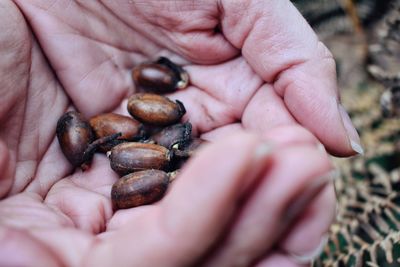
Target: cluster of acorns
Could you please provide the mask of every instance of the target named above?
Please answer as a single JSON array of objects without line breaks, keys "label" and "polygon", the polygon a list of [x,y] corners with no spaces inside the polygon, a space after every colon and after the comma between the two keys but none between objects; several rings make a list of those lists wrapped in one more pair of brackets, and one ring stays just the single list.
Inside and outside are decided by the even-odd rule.
[{"label": "cluster of acorns", "polygon": [[183,69],[166,58],[162,57],[155,62],[141,64],[135,67],[132,72],[133,79],[137,87],[145,92],[133,94],[128,101],[128,111],[132,117],[111,113],[102,114],[94,117],[87,121],[77,112],[71,111],[64,114],[58,121],[56,132],[62,151],[70,163],[75,167],[81,167],[83,171],[89,168],[93,154],[99,151],[107,154],[112,169],[122,177],[113,186],[111,192],[111,198],[115,209],[129,208],[152,203],[162,198],[166,191],[170,182],[175,178],[177,171],[182,165],[204,141],[191,136],[192,126],[189,122],[180,123],[182,117],[186,111],[184,106],[178,99],[174,102],[167,98],[155,93],[166,93],[185,88],[188,84],[188,75]]}]

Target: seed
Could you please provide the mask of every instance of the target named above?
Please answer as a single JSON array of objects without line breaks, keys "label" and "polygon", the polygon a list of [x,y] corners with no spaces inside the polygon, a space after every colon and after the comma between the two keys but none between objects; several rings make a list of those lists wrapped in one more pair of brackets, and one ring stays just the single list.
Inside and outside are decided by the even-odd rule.
[{"label": "seed", "polygon": [[170,149],[174,146],[181,147],[185,146],[187,142],[189,142],[191,135],[192,126],[191,123],[186,122],[188,123],[181,123],[172,125],[165,128],[161,131],[157,133],[150,137],[150,140],[154,141],[157,144],[165,147],[169,149]]},{"label": "seed", "polygon": [[112,169],[120,175],[124,175],[132,172],[139,171],[147,169],[157,169],[164,170],[169,168],[169,164],[172,156],[171,151],[166,148],[165,147],[153,144],[132,142],[126,142],[113,147],[109,154],[110,164]]},{"label": "seed", "polygon": [[128,174],[124,176],[116,182],[114,184],[111,191],[111,197],[113,205],[116,209],[124,209],[153,203],[161,199],[165,193],[168,187],[170,179],[168,174],[166,172],[158,170],[146,170]]},{"label": "seed", "polygon": [[135,83],[138,87],[147,91],[163,93],[172,92],[176,90],[176,85],[179,81],[175,75],[173,71],[172,71],[167,67],[159,64],[151,63],[142,64],[134,68],[132,73],[133,79]]},{"label": "seed", "polygon": [[129,117],[118,114],[112,113],[104,113],[106,114],[101,114],[91,118],[89,122],[97,138],[101,138],[107,136],[120,132],[122,135],[117,139],[128,140],[134,140],[142,137],[142,124],[139,122]]},{"label": "seed", "polygon": [[182,68],[171,61],[164,57],[160,57],[157,62],[151,63],[144,63],[137,66],[133,69],[132,74],[133,79],[136,85],[140,88],[147,91],[161,93],[166,93],[175,91],[177,89],[182,89],[187,87],[189,81],[189,77],[186,71]]},{"label": "seed", "polygon": [[170,125],[178,122],[186,112],[184,105],[179,101],[177,99],[175,103],[163,96],[147,93],[139,93],[131,96],[128,101],[128,110],[131,115],[136,119],[144,123],[161,126]]},{"label": "seed", "polygon": [[58,121],[56,131],[57,136],[61,149],[63,153],[71,164],[75,167],[80,166],[92,158],[85,156],[85,152],[89,145],[94,139],[94,135],[89,123],[84,120],[80,113],[74,111],[70,111],[61,116]]}]

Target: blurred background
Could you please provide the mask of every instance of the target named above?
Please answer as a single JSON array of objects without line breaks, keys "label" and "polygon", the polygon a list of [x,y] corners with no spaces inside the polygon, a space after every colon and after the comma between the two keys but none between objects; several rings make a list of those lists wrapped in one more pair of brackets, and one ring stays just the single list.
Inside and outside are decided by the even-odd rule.
[{"label": "blurred background", "polygon": [[313,266],[343,266],[400,267],[400,0],[294,0],[293,2],[332,52],[336,60],[338,77],[342,102],[352,118],[360,134],[365,154],[348,159],[333,159],[341,173],[341,178],[336,181],[336,191],[339,204],[337,218],[330,231],[330,239],[321,256],[314,262]]}]

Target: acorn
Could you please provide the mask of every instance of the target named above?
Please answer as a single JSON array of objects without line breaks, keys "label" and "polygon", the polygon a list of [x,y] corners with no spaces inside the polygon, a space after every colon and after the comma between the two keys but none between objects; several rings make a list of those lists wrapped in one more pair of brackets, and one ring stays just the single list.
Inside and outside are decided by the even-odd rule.
[{"label": "acorn", "polygon": [[114,209],[125,209],[153,203],[161,199],[167,190],[169,184],[174,177],[174,176],[160,170],[145,170],[137,172],[131,173],[124,176],[114,183],[111,192],[111,198]]},{"label": "acorn", "polygon": [[180,123],[169,126],[165,128],[159,132],[151,136],[150,139],[152,142],[170,149],[174,146],[177,148],[183,147],[188,143],[191,138],[192,127],[191,123],[187,122],[188,123]]},{"label": "acorn", "polygon": [[115,146],[126,141],[135,141],[144,138],[144,129],[142,124],[136,120],[130,117],[114,113],[105,113],[92,117],[89,122],[95,134],[96,138],[101,138],[112,135],[116,133],[121,133],[121,136],[117,139],[108,142],[100,146],[99,151],[106,152],[110,150]]},{"label": "acorn", "polygon": [[166,170],[171,166],[169,166],[172,156],[171,151],[165,147],[154,144],[133,142],[126,142],[118,145],[112,148],[108,155],[110,162],[111,168],[120,175],[124,175],[132,172],[139,171],[147,169],[155,169]]},{"label": "acorn", "polygon": [[75,111],[69,111],[60,117],[57,124],[56,133],[61,149],[63,153],[69,162],[75,167],[81,166],[83,164],[91,160],[92,155],[84,152],[88,149],[90,143],[94,140],[94,135],[89,123],[84,120],[83,116],[79,113]]},{"label": "acorn", "polygon": [[136,120],[130,117],[114,113],[105,113],[92,117],[89,122],[95,134],[96,138],[100,138],[121,132],[121,136],[117,139],[124,140],[131,140],[140,139],[143,135],[142,128],[142,124]]},{"label": "acorn", "polygon": [[128,112],[136,119],[141,122],[153,125],[164,126],[173,124],[179,122],[182,117],[186,112],[184,105],[179,101],[173,102],[169,99],[163,96],[147,93],[138,93],[131,96],[128,101]]},{"label": "acorn", "polygon": [[176,91],[178,89],[183,89],[187,87],[189,82],[189,77],[186,71],[181,67],[177,65],[168,59],[169,58],[161,57],[155,62],[147,63],[143,63],[133,68],[132,73],[132,77],[136,86],[146,91],[152,92],[163,93],[168,93]]}]

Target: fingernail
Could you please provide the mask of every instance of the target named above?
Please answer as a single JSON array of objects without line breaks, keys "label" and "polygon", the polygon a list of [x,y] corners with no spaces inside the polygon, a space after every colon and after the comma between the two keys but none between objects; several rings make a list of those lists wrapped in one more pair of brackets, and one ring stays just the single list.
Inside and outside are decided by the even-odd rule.
[{"label": "fingernail", "polygon": [[339,109],[343,124],[346,130],[349,141],[351,146],[353,150],[359,154],[363,155],[364,151],[361,145],[360,138],[348,114],[344,108],[340,103],[339,105]]},{"label": "fingernail", "polygon": [[326,153],[326,150],[323,144],[318,142],[317,147],[317,149],[321,152]]},{"label": "fingernail", "polygon": [[[253,162],[253,167],[252,167],[250,172],[247,173],[247,177],[253,177],[259,175],[266,167],[266,163],[264,162],[268,161],[269,155],[273,152],[274,148],[275,147],[271,144],[267,142],[263,142],[258,145],[254,151]],[[243,181],[242,190],[242,192],[244,192],[250,188],[253,182],[250,178],[247,180]]]},{"label": "fingernail", "polygon": [[329,239],[329,238],[328,234],[324,234],[326,235],[323,235],[320,242],[317,247],[310,252],[300,255],[292,253],[290,255],[295,262],[299,264],[306,264],[317,258],[322,252],[327,243]]},{"label": "fingernail", "polygon": [[333,170],[313,180],[303,191],[299,197],[293,200],[286,210],[285,219],[286,221],[291,222],[295,221],[298,216],[303,213],[306,208],[320,192],[324,189],[326,185],[334,181],[339,176],[339,172],[337,170]]},{"label": "fingernail", "polygon": [[255,160],[256,159],[262,158],[264,157],[270,154],[271,154],[272,150],[273,150],[273,146],[269,143],[267,142],[263,142],[265,143],[261,143],[256,149],[254,153]]}]

